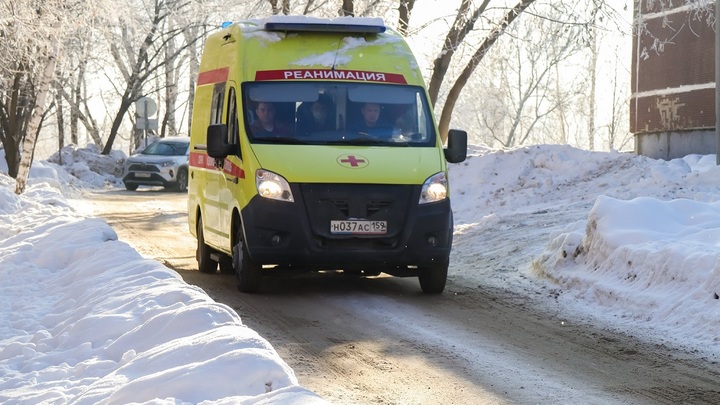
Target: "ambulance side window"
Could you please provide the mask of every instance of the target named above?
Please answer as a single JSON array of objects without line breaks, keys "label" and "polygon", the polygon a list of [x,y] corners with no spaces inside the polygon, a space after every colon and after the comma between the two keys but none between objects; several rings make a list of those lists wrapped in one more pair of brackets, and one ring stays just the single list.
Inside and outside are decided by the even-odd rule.
[{"label": "ambulance side window", "polygon": [[215,83],[213,90],[213,96],[212,100],[211,111],[210,124],[218,124],[222,123],[223,110],[225,87],[225,82],[221,83]]},{"label": "ambulance side window", "polygon": [[235,88],[231,87],[229,91],[228,100],[227,116],[228,136],[227,140],[228,144],[239,145],[239,129],[238,114],[236,100],[236,95]]}]

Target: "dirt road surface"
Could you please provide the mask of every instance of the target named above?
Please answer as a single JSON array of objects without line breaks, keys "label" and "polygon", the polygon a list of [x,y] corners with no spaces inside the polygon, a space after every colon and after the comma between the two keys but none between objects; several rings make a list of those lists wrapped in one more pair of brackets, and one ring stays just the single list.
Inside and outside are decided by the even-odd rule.
[{"label": "dirt road surface", "polygon": [[367,279],[335,274],[310,274],[264,278],[262,293],[250,295],[237,292],[233,276],[199,274],[195,260],[195,240],[188,232],[185,194],[142,188],[136,192],[115,189],[86,192],[84,197],[71,203],[108,221],[120,238],[145,257],[157,260],[179,273],[187,282],[203,288],[212,298],[235,309],[245,324],[265,337],[294,370],[301,385],[336,404],[720,404],[720,366],[698,355],[580,324],[559,314],[540,310],[533,303],[533,298],[516,292],[486,287],[453,275],[452,263],[446,292],[438,296],[422,295],[417,280],[381,276]]}]

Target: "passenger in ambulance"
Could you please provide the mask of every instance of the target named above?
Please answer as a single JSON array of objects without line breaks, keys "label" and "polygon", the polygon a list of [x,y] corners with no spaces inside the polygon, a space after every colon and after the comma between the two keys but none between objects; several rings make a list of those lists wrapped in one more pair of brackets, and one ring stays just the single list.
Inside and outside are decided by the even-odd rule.
[{"label": "passenger in ambulance", "polygon": [[382,111],[380,105],[376,103],[366,103],[361,107],[362,121],[358,127],[354,129],[358,133],[381,137],[390,137],[393,133],[393,126],[382,119],[381,114]]},{"label": "passenger in ambulance", "polygon": [[292,131],[288,125],[276,120],[276,108],[272,103],[266,102],[258,102],[255,111],[257,118],[250,127],[254,136],[288,136],[292,135]]},{"label": "passenger in ambulance", "polygon": [[413,125],[414,119],[411,109],[413,105],[398,105],[394,111],[396,118],[394,123],[394,127],[397,131],[396,135],[401,135],[404,137],[410,137],[414,140],[420,140],[423,138],[423,134],[419,133],[417,129],[417,125]]},{"label": "passenger in ambulance", "polygon": [[298,134],[302,136],[331,131],[335,131],[336,127],[334,121],[334,105],[329,97],[321,95],[316,101],[311,104],[303,103],[298,109]]}]

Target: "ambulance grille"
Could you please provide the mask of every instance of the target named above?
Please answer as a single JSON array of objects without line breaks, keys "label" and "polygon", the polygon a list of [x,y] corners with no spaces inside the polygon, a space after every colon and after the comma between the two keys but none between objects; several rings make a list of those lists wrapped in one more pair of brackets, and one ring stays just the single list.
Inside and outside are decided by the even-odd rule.
[{"label": "ambulance grille", "polygon": [[334,200],[331,200],[332,204],[346,216],[350,215],[349,214],[349,204],[348,200],[332,199]]},{"label": "ambulance grille", "polygon": [[[398,234],[404,228],[406,219],[412,207],[416,206],[421,186],[417,185],[342,184],[306,184],[299,184],[299,194],[303,199],[308,220],[312,228],[312,232],[321,240],[325,240],[324,244],[334,244],[329,240],[336,240],[349,239],[347,235],[330,234],[330,221],[339,220],[364,219],[378,221],[387,221],[388,231],[384,237],[370,236],[360,236],[359,238],[381,239],[380,244],[392,244]],[[358,239],[354,235],[349,238]]]},{"label": "ambulance grille", "polygon": [[367,202],[367,208],[368,216],[371,216],[380,211],[391,206],[392,202],[393,201],[385,200],[371,200]]},{"label": "ambulance grille", "polygon": [[[366,208],[367,216],[369,217],[392,205],[393,201],[389,200],[369,200],[366,204]],[[334,199],[330,202],[341,212],[346,216],[349,216],[349,204],[348,200],[340,199]]]}]

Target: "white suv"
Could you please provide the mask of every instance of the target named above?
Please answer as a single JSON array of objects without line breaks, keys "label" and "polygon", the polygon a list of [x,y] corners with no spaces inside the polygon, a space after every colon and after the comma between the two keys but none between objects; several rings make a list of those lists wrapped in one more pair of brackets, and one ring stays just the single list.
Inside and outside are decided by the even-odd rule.
[{"label": "white suv", "polygon": [[127,190],[134,191],[141,185],[154,186],[161,186],[183,192],[187,190],[188,176],[189,138],[172,137],[170,138],[161,138],[147,146],[143,151],[130,157],[125,161],[123,169],[123,182]]}]

